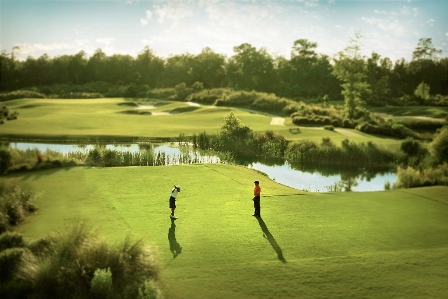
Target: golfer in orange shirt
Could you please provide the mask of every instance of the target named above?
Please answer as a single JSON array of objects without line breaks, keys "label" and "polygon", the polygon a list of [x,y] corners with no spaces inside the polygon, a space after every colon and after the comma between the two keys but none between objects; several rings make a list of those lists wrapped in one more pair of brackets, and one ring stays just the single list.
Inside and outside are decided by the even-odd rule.
[{"label": "golfer in orange shirt", "polygon": [[260,210],[261,209],[260,204],[260,198],[261,188],[259,185],[259,181],[255,181],[254,184],[255,184],[254,191],[254,195],[253,199],[254,205],[254,214],[251,216],[260,217],[261,217]]}]

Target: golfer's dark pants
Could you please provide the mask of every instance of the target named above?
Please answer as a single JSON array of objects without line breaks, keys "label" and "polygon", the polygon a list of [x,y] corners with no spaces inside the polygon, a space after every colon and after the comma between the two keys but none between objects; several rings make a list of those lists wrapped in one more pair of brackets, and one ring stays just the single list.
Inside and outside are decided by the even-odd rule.
[{"label": "golfer's dark pants", "polygon": [[254,215],[259,216],[260,216],[260,209],[261,211],[260,202],[260,196],[256,196],[253,198],[254,204]]}]

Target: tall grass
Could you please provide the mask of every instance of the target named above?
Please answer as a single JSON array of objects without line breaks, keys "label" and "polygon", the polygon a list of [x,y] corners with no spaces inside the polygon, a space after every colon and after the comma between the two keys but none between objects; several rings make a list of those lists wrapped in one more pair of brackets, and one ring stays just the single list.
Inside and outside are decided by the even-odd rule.
[{"label": "tall grass", "polygon": [[[148,294],[150,285],[157,299],[160,295],[157,285],[159,277],[159,269],[151,249],[141,241],[132,241],[129,237],[120,243],[113,245],[108,244],[100,238],[97,232],[84,222],[80,222],[48,237],[53,241],[47,243],[46,249],[36,253],[27,248],[13,248],[0,252],[0,265],[8,266],[8,272],[1,271],[2,284],[0,288],[2,292],[8,291],[8,298],[20,298],[19,294],[28,293],[31,298],[56,298],[60,299],[69,298],[137,298],[145,289]],[[23,283],[19,288],[13,287],[19,283]],[[34,246],[34,250],[39,247]]]},{"label": "tall grass", "polygon": [[444,185],[448,185],[448,163],[444,163],[437,166],[419,170],[414,168],[410,166],[406,167],[398,167],[397,174],[398,178],[394,188],[409,188],[425,186]]},{"label": "tall grass", "polygon": [[2,233],[9,229],[10,227],[18,224],[24,220],[26,215],[35,211],[36,209],[32,202],[36,196],[30,192],[24,191],[16,181],[0,181],[0,233]]}]

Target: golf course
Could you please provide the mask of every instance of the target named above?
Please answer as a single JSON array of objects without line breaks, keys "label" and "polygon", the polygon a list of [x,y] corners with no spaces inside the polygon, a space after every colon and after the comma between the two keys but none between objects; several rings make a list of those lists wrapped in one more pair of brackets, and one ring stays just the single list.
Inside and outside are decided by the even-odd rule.
[{"label": "golf course", "polygon": [[[97,230],[107,242],[116,243],[128,236],[133,240],[141,240],[151,248],[160,272],[160,287],[166,299],[198,298],[445,298],[448,290],[448,187],[440,186],[373,192],[339,192],[311,193],[290,188],[271,180],[264,174],[242,166],[222,163],[142,167],[96,167],[87,165],[11,173],[0,178],[1,182],[15,182],[36,195],[33,203],[38,209],[14,229],[30,240],[42,238],[68,226],[85,223]],[[82,100],[23,99],[8,101],[8,108],[19,112],[20,119],[8,122],[0,128],[5,135],[23,139],[30,138],[77,140],[81,138],[175,138],[182,134],[189,136],[205,131],[213,135],[219,129],[224,116],[231,111],[246,125],[255,131],[272,130],[290,140],[331,138],[336,144],[347,138],[360,142],[370,141],[386,148],[399,148],[400,140],[369,135],[350,129],[325,130],[318,127],[300,127],[300,135],[288,130],[294,126],[288,117],[235,108],[197,105],[191,103],[150,100],[131,101],[123,98]],[[252,217],[254,180],[261,181],[261,218]],[[176,220],[171,220],[168,200],[174,184],[182,187],[177,199]]]},{"label": "golf course", "polygon": [[[38,238],[78,221],[86,221],[99,230],[103,236],[112,242],[129,235],[134,239],[142,239],[154,249],[161,271],[161,280],[166,298],[444,298],[448,290],[446,282],[448,275],[448,204],[446,187],[434,187],[382,192],[354,193],[305,193],[277,184],[259,173],[243,167],[220,164],[153,167],[99,168],[81,167],[13,175],[8,177],[42,193],[36,201],[39,211],[19,227],[18,231],[30,238]],[[262,218],[251,217],[253,180],[259,180],[262,188],[261,212]],[[168,199],[173,183],[181,184],[182,190],[178,197],[176,214],[180,218],[172,222],[169,217]]]}]

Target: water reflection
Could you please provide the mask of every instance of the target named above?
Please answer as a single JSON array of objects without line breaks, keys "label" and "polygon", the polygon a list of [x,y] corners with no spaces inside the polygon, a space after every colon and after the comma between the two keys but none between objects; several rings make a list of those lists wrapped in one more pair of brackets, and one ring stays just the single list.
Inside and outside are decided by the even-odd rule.
[{"label": "water reflection", "polygon": [[[248,167],[268,174],[269,178],[289,187],[301,190],[306,190],[312,192],[343,191],[375,191],[384,190],[384,186],[386,182],[395,182],[397,177],[395,173],[381,172],[375,174],[371,172],[360,170],[343,171],[328,170],[324,172],[313,170],[300,170],[291,166],[287,161],[282,165],[268,165],[256,162],[248,165]],[[339,189],[334,191],[335,184]]]},{"label": "water reflection", "polygon": [[[341,191],[375,191],[384,190],[384,186],[388,182],[393,184],[397,179],[396,174],[383,169],[360,169],[356,170],[325,167],[313,165],[291,165],[287,162],[257,161],[246,161],[239,163],[253,169],[258,170],[267,174],[269,178],[282,184],[296,189],[314,192]],[[49,150],[54,151],[58,151],[64,154],[78,151],[87,152],[95,148],[100,148],[121,151],[137,152],[144,150],[152,149],[156,155],[164,155],[167,159],[167,164],[176,163],[176,157],[183,155],[190,155],[192,161],[198,161],[198,163],[217,163],[221,162],[218,157],[211,155],[204,155],[186,146],[180,147],[173,144],[154,144],[150,143],[130,144],[87,144],[82,145],[64,144],[53,144],[31,143],[15,142],[9,144],[9,148],[22,150],[33,149],[37,149],[41,152]]]}]

